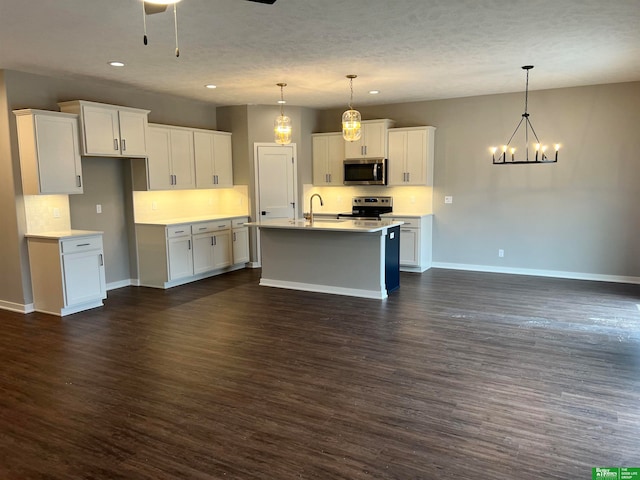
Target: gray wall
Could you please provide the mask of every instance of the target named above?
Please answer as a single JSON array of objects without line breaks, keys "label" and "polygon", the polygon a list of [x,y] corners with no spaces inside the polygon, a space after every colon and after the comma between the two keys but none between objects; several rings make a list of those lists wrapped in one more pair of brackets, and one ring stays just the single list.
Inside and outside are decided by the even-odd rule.
[{"label": "gray wall", "polygon": [[[83,177],[83,195],[69,195],[71,227],[75,229],[104,231],[103,238],[105,265],[106,284],[130,280],[133,276],[128,252],[135,249],[135,245],[129,243],[129,233],[130,227],[133,223],[133,213],[131,209],[131,203],[127,199],[131,197],[130,190],[126,191],[126,185],[131,185],[129,180],[130,170],[129,162],[116,158],[82,157]],[[96,210],[97,203],[101,205],[102,213],[98,214]]]},{"label": "gray wall", "polygon": [[[529,92],[529,114],[539,138],[549,144],[562,143],[558,164],[493,166],[488,147],[506,143],[520,118],[524,105],[524,93],[485,96],[360,108],[364,119],[394,118],[399,126],[432,125],[437,127],[434,183],[434,261],[443,264],[477,265],[499,269],[525,269],[634,277],[640,277],[640,137],[637,132],[640,121],[640,82],[626,83]],[[341,110],[322,111],[321,131],[337,131]],[[453,195],[453,204],[444,205],[444,195]],[[499,258],[497,254],[499,248],[505,249],[505,258]]]},{"label": "gray wall", "polygon": [[[32,302],[26,242],[23,237],[26,227],[20,177],[19,158],[15,120],[12,110],[23,108],[58,110],[57,102],[80,99],[152,110],[148,118],[152,122],[212,129],[216,129],[216,110],[214,106],[177,97],[149,93],[124,86],[98,82],[90,79],[56,78],[5,70],[0,72],[0,169],[11,174],[0,176],[0,219],[3,227],[0,232],[0,305],[14,304],[21,306]],[[107,282],[125,281],[136,276],[135,267],[126,257],[131,257],[131,249],[114,253],[125,245],[131,246],[131,237],[126,242],[110,214],[92,217],[98,199],[102,202],[107,189],[117,197],[116,183],[128,181],[122,169],[127,167],[128,161],[120,158],[121,165],[108,164],[83,158],[83,176],[88,179],[101,179],[84,189],[89,195],[71,196],[70,200],[73,204],[72,223],[74,227],[92,224],[94,229],[109,232],[105,240],[105,248],[114,249],[112,254],[105,253]],[[117,209],[128,208],[125,202],[130,202],[130,192]],[[119,159],[103,159],[104,162],[117,162]],[[80,219],[73,218],[74,213],[81,215]],[[130,272],[126,272],[126,262],[130,267]]]}]

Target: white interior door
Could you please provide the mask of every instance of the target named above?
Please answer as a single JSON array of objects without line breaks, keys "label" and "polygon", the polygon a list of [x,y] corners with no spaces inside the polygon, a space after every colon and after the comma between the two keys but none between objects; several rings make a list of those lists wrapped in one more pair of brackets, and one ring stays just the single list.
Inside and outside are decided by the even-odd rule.
[{"label": "white interior door", "polygon": [[257,146],[257,160],[258,204],[257,215],[259,220],[274,218],[295,218],[296,214],[295,204],[296,200],[295,161],[294,146]]}]

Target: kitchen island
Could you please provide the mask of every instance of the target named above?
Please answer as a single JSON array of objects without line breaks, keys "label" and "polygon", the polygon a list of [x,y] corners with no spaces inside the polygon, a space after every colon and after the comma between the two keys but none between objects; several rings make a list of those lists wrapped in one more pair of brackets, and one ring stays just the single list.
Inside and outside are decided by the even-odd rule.
[{"label": "kitchen island", "polygon": [[260,242],[262,265],[261,285],[266,286],[378,299],[383,299],[399,287],[399,262],[400,222],[394,221],[325,219],[312,222],[304,220],[277,219],[245,224],[260,229]]}]

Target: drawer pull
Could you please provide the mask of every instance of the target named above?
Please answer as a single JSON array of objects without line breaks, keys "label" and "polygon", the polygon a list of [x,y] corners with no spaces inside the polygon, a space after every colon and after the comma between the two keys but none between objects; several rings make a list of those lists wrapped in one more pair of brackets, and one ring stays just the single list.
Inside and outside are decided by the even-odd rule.
[{"label": "drawer pull", "polygon": [[177,230],[179,231],[175,231],[174,233],[184,233],[184,230]]},{"label": "drawer pull", "polygon": [[76,247],[80,247],[92,245],[89,243],[83,243],[81,244],[77,244]]},{"label": "drawer pull", "polygon": [[205,230],[208,228],[206,227],[199,227],[199,230]]},{"label": "drawer pull", "polygon": [[225,224],[221,225],[217,228],[224,228],[228,226]]}]

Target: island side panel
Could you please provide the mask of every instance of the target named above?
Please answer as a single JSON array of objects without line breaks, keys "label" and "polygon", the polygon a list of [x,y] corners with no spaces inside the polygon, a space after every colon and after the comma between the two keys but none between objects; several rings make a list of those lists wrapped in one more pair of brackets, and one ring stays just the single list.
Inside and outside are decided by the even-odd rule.
[{"label": "island side panel", "polygon": [[262,285],[273,286],[372,298],[386,298],[384,245],[385,231],[367,233],[322,231],[304,229],[275,229],[261,228],[262,265]]}]

